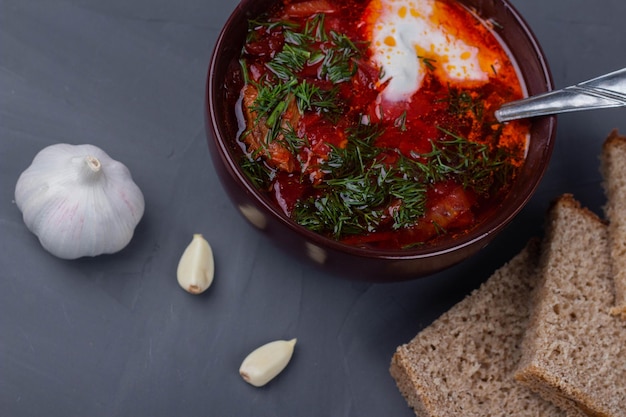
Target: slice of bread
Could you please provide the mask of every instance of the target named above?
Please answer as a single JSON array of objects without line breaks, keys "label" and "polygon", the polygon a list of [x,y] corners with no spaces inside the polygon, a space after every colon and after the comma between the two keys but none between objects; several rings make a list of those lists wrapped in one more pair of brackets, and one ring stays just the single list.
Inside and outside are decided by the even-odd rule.
[{"label": "slice of bread", "polygon": [[390,371],[400,391],[416,414],[421,417],[522,416],[565,416],[563,412],[516,382],[513,373],[521,353],[519,348],[529,317],[529,307],[530,293],[536,282],[536,267],[538,256],[538,241],[531,241],[517,256],[498,270],[479,288],[440,317],[408,343],[397,348],[390,365]]},{"label": "slice of bread", "polygon": [[555,201],[549,210],[539,266],[540,280],[533,294],[531,318],[522,342],[522,358],[515,376],[518,381],[571,414],[610,417],[626,417],[626,322],[611,316],[609,312],[614,303],[614,287],[612,278],[607,226],[598,216],[583,207],[570,195],[564,195]]},{"label": "slice of bread", "polygon": [[617,130],[613,130],[604,142],[601,155],[601,170],[604,179],[603,185],[607,199],[604,209],[605,215],[609,222],[609,239],[612,267],[612,272],[615,284],[615,305],[611,312],[626,319],[626,214],[626,167],[626,136],[620,136]]}]

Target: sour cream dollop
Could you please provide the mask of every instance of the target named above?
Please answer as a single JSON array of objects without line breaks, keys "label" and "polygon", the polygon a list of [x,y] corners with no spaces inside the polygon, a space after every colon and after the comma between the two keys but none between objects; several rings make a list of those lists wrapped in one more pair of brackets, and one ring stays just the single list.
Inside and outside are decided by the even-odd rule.
[{"label": "sour cream dollop", "polygon": [[389,82],[382,94],[382,99],[394,102],[408,100],[421,86],[427,70],[425,60],[432,59],[437,67],[441,69],[448,81],[457,82],[462,81],[484,82],[488,81],[488,75],[481,67],[479,59],[479,49],[454,36],[435,20],[435,0],[374,0],[376,17],[372,28],[372,50],[374,60],[381,66],[383,73],[381,82]]}]

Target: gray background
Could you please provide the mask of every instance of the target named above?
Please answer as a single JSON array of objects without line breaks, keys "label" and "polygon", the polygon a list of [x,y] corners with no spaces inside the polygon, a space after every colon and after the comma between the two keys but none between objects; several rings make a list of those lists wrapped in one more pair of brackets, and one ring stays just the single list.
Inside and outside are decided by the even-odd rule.
[{"label": "gray background", "polygon": [[[599,214],[604,200],[597,163],[601,144],[613,127],[626,133],[626,109],[616,109],[559,116],[558,138],[550,168],[533,200],[502,235],[476,257],[448,271],[421,280],[392,284],[371,284],[339,279],[288,257],[271,245],[235,212],[219,184],[205,142],[203,104],[206,69],[218,31],[238,2],[210,0],[0,0],[0,415],[5,416],[413,416],[387,372],[395,348],[406,341],[486,279],[492,271],[516,253],[530,236],[540,234],[546,206],[559,193],[569,192]],[[16,180],[41,148],[59,142],[95,144],[128,166],[146,198],[146,213],[131,244],[119,254],[66,262],[47,254],[24,225],[13,199]],[[626,3],[622,0],[514,0],[546,51],[557,88],[626,66]],[[295,355],[285,372],[261,390],[245,384],[236,372],[245,354],[269,340],[298,337]],[[177,261],[194,233],[202,233],[213,246],[217,273],[210,291],[194,297],[179,289],[175,277]]]}]

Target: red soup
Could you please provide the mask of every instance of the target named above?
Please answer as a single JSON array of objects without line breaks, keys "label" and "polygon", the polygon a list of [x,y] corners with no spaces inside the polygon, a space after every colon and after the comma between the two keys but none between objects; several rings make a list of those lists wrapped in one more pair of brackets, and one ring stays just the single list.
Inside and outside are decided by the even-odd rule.
[{"label": "red soup", "polygon": [[266,192],[287,215],[304,227],[348,244],[388,249],[408,248],[431,243],[442,237],[471,230],[484,213],[494,209],[506,193],[524,161],[529,127],[522,122],[499,124],[493,113],[504,102],[523,97],[524,93],[516,68],[492,29],[498,23],[481,21],[473,12],[454,0],[349,0],[337,3],[327,0],[283,1],[267,14],[249,22],[249,31],[240,59],[240,99],[237,104],[240,126],[239,141],[242,151],[242,167],[254,184]]}]

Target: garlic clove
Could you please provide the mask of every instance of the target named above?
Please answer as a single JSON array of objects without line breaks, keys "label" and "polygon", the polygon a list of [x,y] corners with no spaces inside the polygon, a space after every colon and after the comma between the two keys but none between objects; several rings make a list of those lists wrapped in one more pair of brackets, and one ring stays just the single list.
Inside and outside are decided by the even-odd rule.
[{"label": "garlic clove", "polygon": [[92,145],[55,144],[42,149],[35,157],[29,167],[20,176],[15,187],[15,201],[23,216],[24,223],[38,238],[41,244],[47,251],[60,258],[69,259],[115,253],[127,246],[133,236],[135,228],[143,216],[145,205],[143,194],[134,182],[128,169],[124,164],[113,159],[101,149]]},{"label": "garlic clove", "polygon": [[257,387],[263,386],[277,376],[288,364],[292,356],[297,339],[295,338],[290,340],[279,340],[267,343],[251,352],[243,361],[240,367],[239,372],[243,379],[250,384]]},{"label": "garlic clove", "polygon": [[211,247],[201,234],[194,234],[192,240],[183,253],[180,259],[177,270],[177,279],[179,284],[183,289],[192,294],[199,294],[207,290],[212,283],[214,275],[214,260]]}]

